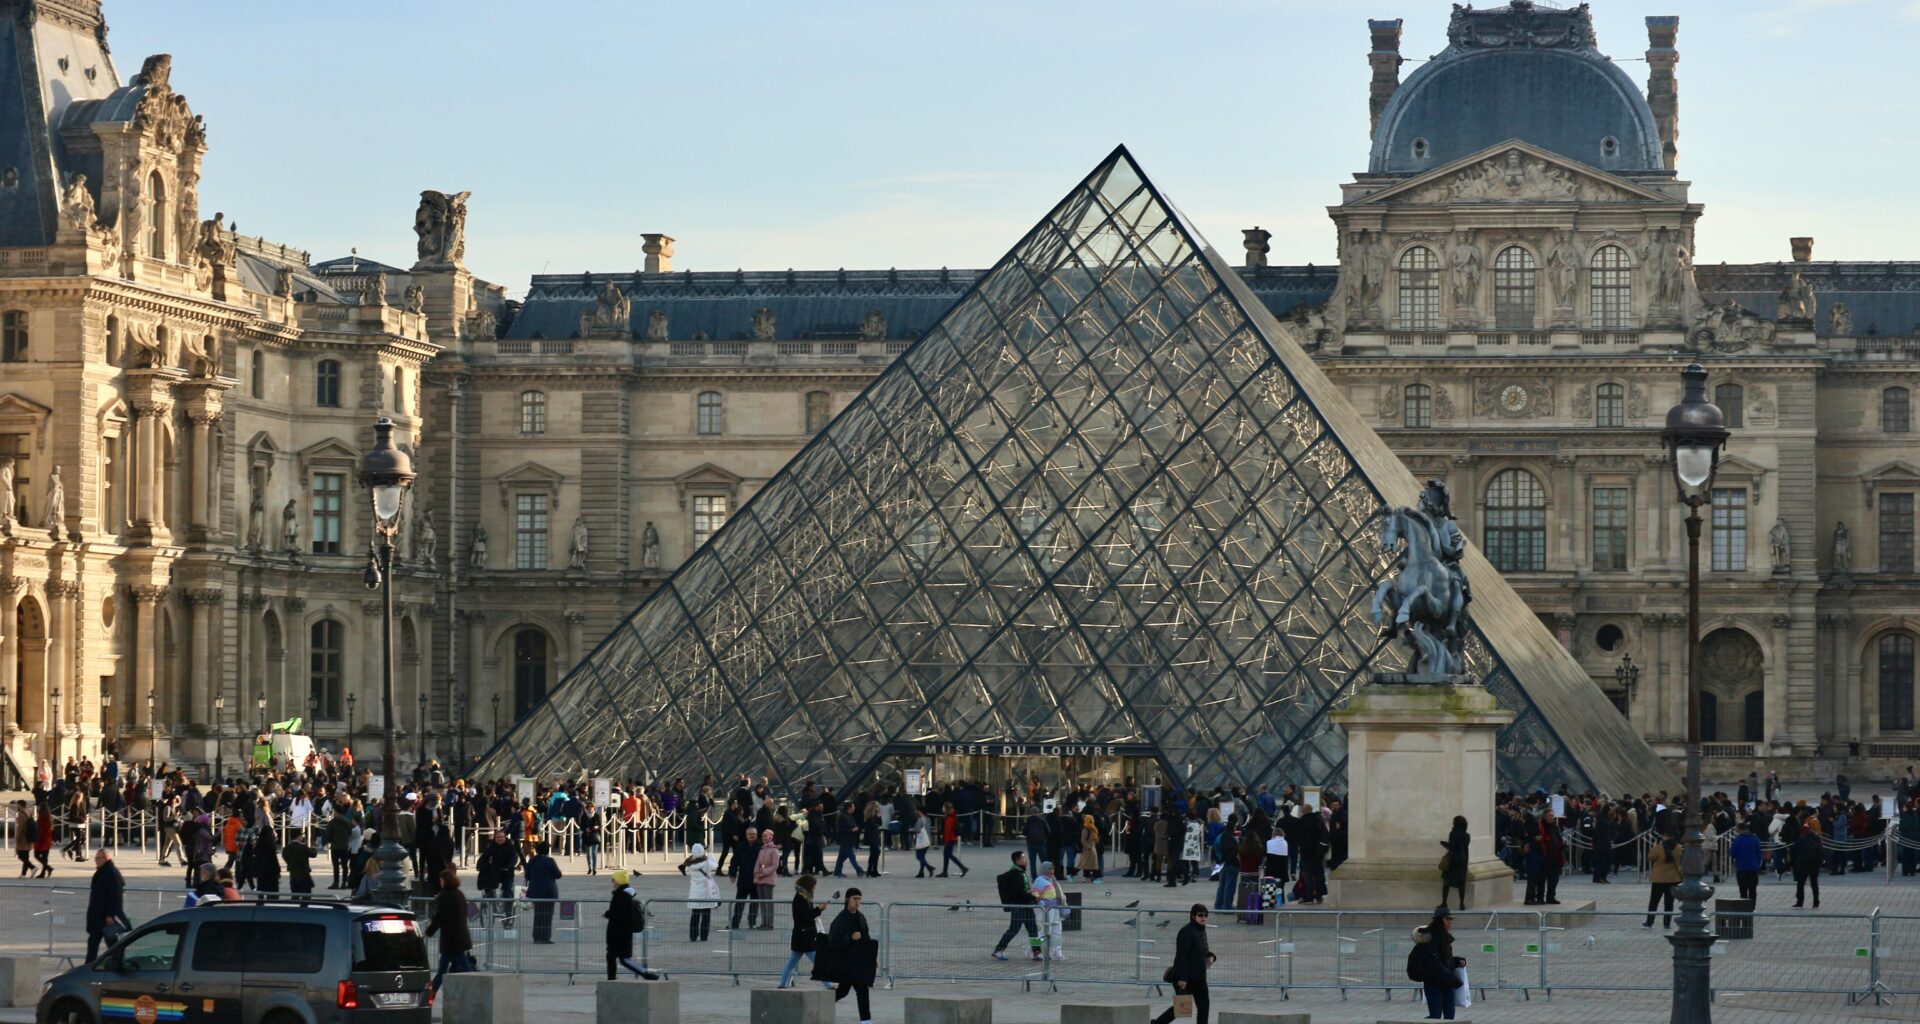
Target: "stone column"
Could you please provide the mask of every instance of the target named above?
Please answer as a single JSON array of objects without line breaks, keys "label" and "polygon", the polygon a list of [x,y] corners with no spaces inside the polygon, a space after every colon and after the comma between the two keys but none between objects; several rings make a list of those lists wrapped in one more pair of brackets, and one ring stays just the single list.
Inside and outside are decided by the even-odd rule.
[{"label": "stone column", "polygon": [[[1467,871],[1468,905],[1477,908],[1512,902],[1512,870],[1496,856],[1494,809],[1498,732],[1514,719],[1484,687],[1468,685],[1393,685],[1372,681],[1362,686],[1348,704],[1328,716],[1346,731],[1349,760],[1349,858],[1330,879],[1330,899],[1338,909],[1429,907],[1438,888],[1438,841],[1449,833],[1454,815],[1464,815],[1476,843]],[[1421,800],[1406,800],[1408,779],[1420,779]]]},{"label": "stone column", "polygon": [[[10,718],[18,714],[22,695],[15,682],[19,678],[18,611],[19,596],[26,586],[26,580],[16,576],[0,577],[0,685],[5,685],[12,699],[7,712]],[[14,721],[9,721],[0,729],[10,741],[15,730]]]},{"label": "stone column", "polygon": [[[48,718],[55,750],[59,749],[61,734],[77,721],[80,698],[71,667],[72,635],[71,594],[79,588],[69,581],[47,581],[44,588],[47,602],[46,643],[43,664],[43,684],[51,708],[57,707],[57,718]],[[61,698],[56,703],[51,696],[54,688],[60,688]]]},{"label": "stone column", "polygon": [[[218,615],[217,608],[223,596],[220,590],[209,588],[190,590],[186,595],[190,611],[191,649],[189,673],[190,683],[187,706],[184,710],[183,720],[205,724],[209,719],[212,709],[212,672],[220,654],[214,647],[214,621]],[[240,714],[245,715],[250,701],[238,701],[241,706]]]},{"label": "stone column", "polygon": [[1629,718],[1636,732],[1644,738],[1650,739],[1659,735],[1661,702],[1664,696],[1668,669],[1664,659],[1663,613],[1646,612],[1641,615],[1640,667],[1642,671],[1636,689],[1629,702]]},{"label": "stone column", "polygon": [[164,477],[166,469],[162,455],[163,422],[172,415],[175,405],[173,386],[185,377],[180,371],[165,369],[142,369],[128,372],[126,382],[126,398],[137,419],[133,431],[133,469],[127,476],[132,486],[130,516],[133,525],[129,533],[133,539],[165,543],[171,539],[166,524]]},{"label": "stone column", "polygon": [[1666,679],[1667,683],[1666,705],[1667,713],[1662,733],[1670,741],[1684,743],[1687,734],[1688,716],[1687,674],[1689,670],[1689,652],[1687,648],[1687,614],[1682,613],[1668,613],[1664,616],[1668,650]]},{"label": "stone column", "polygon": [[560,668],[562,673],[584,656],[584,643],[583,628],[587,618],[586,611],[573,610],[565,613],[564,619],[567,624],[567,649],[562,656]]},{"label": "stone column", "polygon": [[201,413],[191,413],[190,417],[191,427],[190,499],[190,537],[202,541],[207,540],[210,525],[208,491],[209,493],[211,450],[210,435],[215,418]]},{"label": "stone column", "polygon": [[497,718],[503,731],[511,716],[510,699],[495,682],[482,685],[485,657],[485,634],[487,613],[480,610],[469,610],[463,614],[467,622],[468,645],[470,653],[467,662],[466,690],[477,715],[485,715],[490,744],[498,739],[494,724],[495,720],[491,698],[495,694],[501,694],[503,706]]}]

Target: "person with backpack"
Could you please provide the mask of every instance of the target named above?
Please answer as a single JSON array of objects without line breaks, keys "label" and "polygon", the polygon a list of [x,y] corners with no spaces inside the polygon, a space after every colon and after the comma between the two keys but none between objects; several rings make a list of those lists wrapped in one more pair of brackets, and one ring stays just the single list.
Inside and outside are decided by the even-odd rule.
[{"label": "person with backpack", "polygon": [[1464,959],[1454,956],[1451,929],[1452,913],[1444,903],[1435,908],[1433,917],[1428,925],[1415,929],[1412,936],[1413,946],[1409,953],[1406,970],[1410,980],[1421,982],[1428,1009],[1427,1020],[1455,1019],[1456,991],[1463,986],[1457,970],[1466,966]]},{"label": "person with backpack", "polygon": [[991,954],[997,960],[1007,960],[1006,948],[1023,927],[1027,933],[1031,960],[1038,961],[1043,958],[1042,942],[1038,934],[1034,908],[1036,901],[1031,889],[1032,881],[1027,874],[1028,854],[1021,850],[1011,854],[1011,868],[996,877],[999,901],[1010,917],[1010,923]]},{"label": "person with backpack", "polygon": [[605,936],[607,981],[616,981],[618,970],[623,967],[633,973],[635,977],[650,980],[658,979],[658,975],[632,959],[634,946],[633,935],[645,929],[645,911],[629,883],[631,874],[623,868],[613,872],[611,878],[613,885],[609,906],[603,915],[607,922]]}]

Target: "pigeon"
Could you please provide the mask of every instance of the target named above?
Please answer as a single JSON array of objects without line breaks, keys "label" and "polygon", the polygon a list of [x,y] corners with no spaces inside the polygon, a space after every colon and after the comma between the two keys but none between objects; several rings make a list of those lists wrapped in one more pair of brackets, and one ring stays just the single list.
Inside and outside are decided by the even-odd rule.
[{"label": "pigeon", "polygon": [[1125,905],[1124,909],[1135,909],[1139,907],[1140,900],[1135,900]]},{"label": "pigeon", "polygon": [[1597,942],[1594,935],[1588,934],[1584,939],[1583,944],[1586,948],[1593,948]]},{"label": "pigeon", "polygon": [[1168,927],[1171,922],[1165,921],[1161,921],[1155,927],[1164,929]]},{"label": "pigeon", "polygon": [[957,913],[960,909],[958,905],[952,905],[947,908],[947,911],[951,913]]},{"label": "pigeon", "polygon": [[833,892],[833,893],[830,899],[837,900],[841,898],[841,892],[837,890]]}]

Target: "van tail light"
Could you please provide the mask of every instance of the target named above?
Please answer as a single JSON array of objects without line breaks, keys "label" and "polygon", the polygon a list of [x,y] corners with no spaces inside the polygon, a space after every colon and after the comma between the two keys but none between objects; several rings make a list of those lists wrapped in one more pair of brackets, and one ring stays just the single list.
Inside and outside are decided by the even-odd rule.
[{"label": "van tail light", "polygon": [[435,993],[431,983],[425,993],[425,1005],[430,1008],[433,1004]]},{"label": "van tail light", "polygon": [[358,995],[356,982],[350,980],[341,980],[337,986],[337,1007],[343,1009],[358,1009]]}]

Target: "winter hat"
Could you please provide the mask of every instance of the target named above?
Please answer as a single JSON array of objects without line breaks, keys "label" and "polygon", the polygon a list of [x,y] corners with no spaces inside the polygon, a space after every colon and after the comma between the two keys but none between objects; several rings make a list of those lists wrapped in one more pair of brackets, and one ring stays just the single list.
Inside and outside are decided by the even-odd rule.
[{"label": "winter hat", "polygon": [[611,878],[615,887],[623,887],[628,884],[630,877],[630,872],[625,869],[620,869],[613,872]]},{"label": "winter hat", "polygon": [[1451,920],[1454,915],[1447,905],[1443,903],[1436,908],[1433,915],[1437,919],[1442,919]]}]

